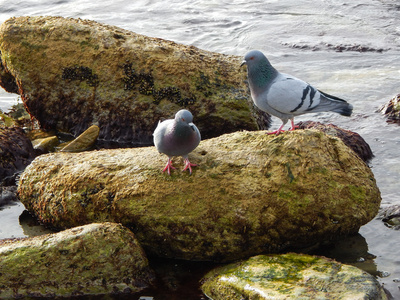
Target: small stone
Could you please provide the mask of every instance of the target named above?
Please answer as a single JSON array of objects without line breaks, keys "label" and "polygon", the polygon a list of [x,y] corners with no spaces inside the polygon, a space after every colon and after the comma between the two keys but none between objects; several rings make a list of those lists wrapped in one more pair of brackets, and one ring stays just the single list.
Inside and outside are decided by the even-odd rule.
[{"label": "small stone", "polygon": [[92,125],[85,131],[75,139],[67,144],[67,145],[60,150],[60,152],[78,152],[85,151],[91,148],[95,143],[99,135],[99,131],[100,131],[99,127],[96,125]]},{"label": "small stone", "polygon": [[52,136],[48,137],[34,140],[33,139],[32,144],[35,150],[39,150],[43,152],[52,152],[56,149],[55,148],[59,143],[58,137],[56,136]]}]

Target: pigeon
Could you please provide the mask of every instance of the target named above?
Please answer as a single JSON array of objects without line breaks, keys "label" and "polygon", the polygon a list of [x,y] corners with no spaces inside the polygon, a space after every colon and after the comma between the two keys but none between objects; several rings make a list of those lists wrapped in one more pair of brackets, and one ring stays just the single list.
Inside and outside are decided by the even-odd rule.
[{"label": "pigeon", "polygon": [[255,104],[259,109],[279,118],[282,120],[282,125],[275,131],[267,133],[278,135],[285,130],[281,130],[290,118],[291,124],[290,130],[294,130],[297,128],[294,124],[294,117],[301,114],[317,112],[332,111],[340,114],[344,116],[350,116],[353,109],[352,105],[346,101],[318,90],[309,84],[293,76],[282,73],[275,69],[263,53],[257,50],[252,50],[245,55],[244,60],[241,65],[247,64],[248,80],[252,98]]},{"label": "pigeon", "polygon": [[198,165],[190,163],[187,155],[194,150],[199,145],[201,138],[198,128],[192,123],[193,119],[191,112],[185,109],[182,109],[177,112],[174,119],[169,119],[162,122],[159,122],[153,134],[154,145],[159,152],[168,155],[168,160],[163,172],[167,171],[170,176],[171,169],[176,169],[172,166],[171,159],[174,156],[183,156],[185,163],[184,171],[188,169],[191,175],[192,173],[192,167]]}]

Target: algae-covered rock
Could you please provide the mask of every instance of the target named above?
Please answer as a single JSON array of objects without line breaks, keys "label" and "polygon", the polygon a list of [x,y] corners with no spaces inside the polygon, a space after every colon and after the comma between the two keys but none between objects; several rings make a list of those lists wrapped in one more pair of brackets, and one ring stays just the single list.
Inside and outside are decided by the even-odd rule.
[{"label": "algae-covered rock", "polygon": [[118,224],[106,223],[102,224],[92,224],[67,230],[62,232],[0,243],[0,299],[19,298],[24,296],[47,297],[65,297],[88,294],[93,295],[113,293],[132,293],[137,292],[149,286],[153,279],[153,274],[148,265],[148,261],[141,247],[130,230]]},{"label": "algae-covered rock", "polygon": [[94,21],[57,17],[17,17],[5,21],[0,28],[0,85],[9,91],[19,93],[29,113],[38,120],[43,129],[55,129],[77,136],[92,124],[96,124],[101,128],[99,139],[120,142],[134,142],[143,145],[152,143],[152,134],[160,118],[171,118],[181,107],[187,107],[193,114],[203,138],[215,137],[223,133],[244,129],[248,130],[265,129],[269,122],[269,116],[254,108],[245,81],[245,69],[240,70],[241,57],[204,51],[192,46],[186,46],[162,39],[146,37],[117,27],[100,24]]},{"label": "algae-covered rock", "polygon": [[32,143],[34,149],[39,150],[45,153],[54,151],[56,146],[59,144],[59,140],[57,136],[49,136],[51,137],[47,137],[33,140]]},{"label": "algae-covered rock", "polygon": [[161,172],[165,162],[165,156],[158,153],[154,147],[92,151],[77,154],[69,153],[48,154],[36,158],[20,177],[19,188],[19,197],[27,209],[38,217],[41,222],[50,226],[65,228],[98,221],[115,221],[132,228],[144,248],[155,255],[175,258],[222,261],[232,260],[262,253],[279,251],[289,247],[296,248],[312,245],[358,231],[359,227],[374,218],[378,211],[381,198],[372,172],[362,160],[339,139],[315,130],[299,130],[275,136],[268,135],[264,132],[238,132],[203,141],[190,155],[191,162],[198,164],[191,176],[179,170],[184,165],[180,157],[172,162],[177,169],[169,176]]},{"label": "algae-covered rock", "polygon": [[343,264],[327,258],[299,254],[290,253],[281,255],[260,255],[241,262],[228,265],[212,270],[203,278],[202,291],[211,299],[217,300],[266,299],[327,299],[378,300],[386,300],[387,298],[379,282],[371,275],[353,266]]},{"label": "algae-covered rock", "polygon": [[95,143],[99,135],[99,131],[100,131],[99,127],[96,125],[92,125],[80,135],[77,138],[70,142],[59,151],[68,152],[78,152],[87,150],[91,148]]}]

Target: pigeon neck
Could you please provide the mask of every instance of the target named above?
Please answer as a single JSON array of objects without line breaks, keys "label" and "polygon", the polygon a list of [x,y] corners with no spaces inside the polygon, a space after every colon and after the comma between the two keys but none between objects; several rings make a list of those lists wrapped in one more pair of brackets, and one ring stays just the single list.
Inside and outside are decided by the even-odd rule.
[{"label": "pigeon neck", "polygon": [[253,67],[248,70],[249,74],[248,74],[250,85],[255,89],[261,89],[266,87],[276,76],[278,72],[277,71],[269,62],[267,59],[256,66]]}]

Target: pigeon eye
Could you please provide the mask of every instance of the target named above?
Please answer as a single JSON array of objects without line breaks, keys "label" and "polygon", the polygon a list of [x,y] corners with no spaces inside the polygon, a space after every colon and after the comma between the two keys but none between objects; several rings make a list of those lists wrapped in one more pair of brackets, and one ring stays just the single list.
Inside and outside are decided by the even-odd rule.
[{"label": "pigeon eye", "polygon": [[185,121],[185,119],[183,118],[180,120]]}]

